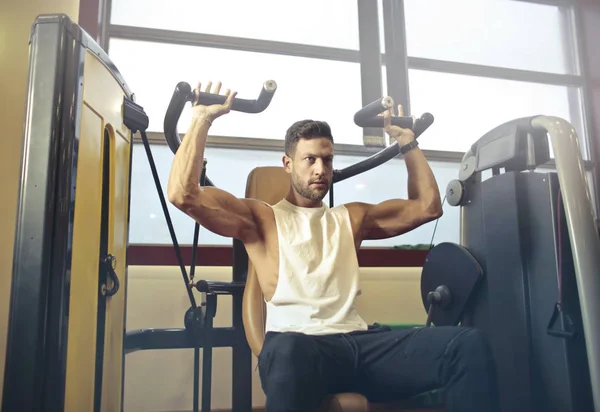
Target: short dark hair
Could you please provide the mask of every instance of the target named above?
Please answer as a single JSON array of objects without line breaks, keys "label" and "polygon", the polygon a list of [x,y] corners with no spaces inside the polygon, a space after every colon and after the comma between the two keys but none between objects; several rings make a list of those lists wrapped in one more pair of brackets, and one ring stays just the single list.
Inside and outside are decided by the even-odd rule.
[{"label": "short dark hair", "polygon": [[292,156],[295,151],[297,143],[300,138],[309,139],[319,137],[327,137],[333,144],[333,138],[330,127],[327,122],[307,119],[308,120],[301,120],[294,123],[288,128],[285,138],[285,154],[288,156]]}]

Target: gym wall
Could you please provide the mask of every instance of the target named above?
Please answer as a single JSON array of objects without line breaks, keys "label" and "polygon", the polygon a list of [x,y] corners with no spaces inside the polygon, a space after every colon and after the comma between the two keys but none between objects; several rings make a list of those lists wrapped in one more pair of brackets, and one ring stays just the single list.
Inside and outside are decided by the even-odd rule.
[{"label": "gym wall", "polygon": [[65,13],[76,22],[79,11],[79,0],[2,0],[0,8],[0,76],[1,103],[0,122],[2,128],[0,159],[0,190],[2,197],[0,219],[0,405],[2,399],[11,279],[12,269],[16,206],[20,167],[23,128],[29,58],[29,39],[31,26],[37,16],[46,13]]}]

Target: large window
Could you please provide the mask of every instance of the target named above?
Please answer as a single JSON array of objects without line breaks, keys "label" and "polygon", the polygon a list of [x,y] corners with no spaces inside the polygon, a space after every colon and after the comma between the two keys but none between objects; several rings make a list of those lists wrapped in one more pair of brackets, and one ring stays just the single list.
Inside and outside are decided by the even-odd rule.
[{"label": "large window", "polygon": [[[144,149],[141,144],[135,144],[134,148],[132,173],[133,179],[131,199],[130,242],[136,244],[171,244],[171,239]],[[407,198],[407,170],[402,159],[394,159],[377,168],[341,182],[334,187],[334,204],[342,204],[355,201],[377,203],[393,197]],[[216,148],[206,149],[207,165],[207,174],[214,184],[238,197],[244,197],[246,178],[252,169],[259,166],[281,166],[281,153],[274,151],[265,151]],[[363,246],[395,246],[407,244],[430,244],[434,231],[436,222],[432,222],[397,238],[363,242]],[[445,204],[443,218],[438,222],[434,240],[436,244],[443,241],[458,242],[458,217],[459,209]],[[179,243],[188,244],[193,242],[194,221],[169,204],[168,207]],[[166,196],[166,186],[173,155],[167,145],[155,145],[151,150],[157,166],[163,192]],[[458,175],[458,164],[432,161],[431,166],[443,191],[450,180],[455,179]],[[199,238],[199,243],[205,245],[231,245],[231,239],[222,237],[203,229]],[[360,161],[362,156],[340,155],[334,158],[334,168],[341,169]],[[230,166],[235,160],[235,168]]]},{"label": "large window", "polygon": [[407,50],[408,56],[534,71],[567,74],[577,74],[576,62],[572,59],[573,47],[570,13],[570,7],[565,7],[509,0],[404,0],[406,17]]},{"label": "large window", "polygon": [[112,0],[112,11],[111,24],[118,25],[151,28],[274,41],[358,50],[359,46],[358,29],[358,17],[356,3],[348,0],[314,0],[292,1],[270,0],[221,0],[217,1],[197,0]]},{"label": "large window", "polygon": [[[349,87],[349,85],[360,85],[360,68],[358,63],[224,49],[113,39],[110,44],[111,56],[130,84],[150,118],[149,131],[162,132],[165,113],[176,85],[183,80],[195,87],[198,82],[223,82],[223,92],[227,87],[236,90],[240,98],[256,99],[265,80],[276,80],[278,87],[271,104],[263,113],[251,115],[232,111],[225,121],[217,121],[211,129],[214,135],[253,138],[283,139],[287,128],[296,120],[307,118],[326,120],[331,126],[336,142],[362,145],[362,130],[352,123],[352,117],[361,106],[360,87]],[[178,124],[179,131],[184,132],[190,121],[191,107],[187,105]],[[139,56],[156,56],[151,65]]]},{"label": "large window", "polygon": [[[170,1],[150,0],[112,0],[104,45],[150,117],[149,131],[160,138],[165,113],[176,84],[184,80],[194,87],[197,82],[222,81],[225,87],[237,90],[241,98],[255,98],[266,80],[275,80],[279,87],[270,107],[259,115],[232,113],[212,126],[207,151],[209,176],[219,187],[243,197],[246,178],[252,167],[281,164],[281,141],[289,124],[304,117],[329,121],[336,141],[344,150],[335,159],[338,170],[361,160],[375,151],[364,146],[364,135],[372,145],[374,129],[365,131],[353,124],[353,115],[363,105],[387,93],[406,103],[411,114],[433,113],[436,122],[419,139],[443,194],[449,181],[457,177],[461,155],[476,140],[491,129],[513,118],[543,114],[569,119],[580,136],[584,158],[590,160],[582,81],[574,33],[573,2],[566,0],[308,0],[299,2],[271,0]],[[167,244],[171,242],[142,146],[135,145],[132,188],[131,243]],[[392,197],[405,197],[407,175],[404,161],[400,157],[368,172],[337,184],[335,191],[336,204],[360,200],[373,203]],[[388,246],[430,242],[435,227],[435,242],[458,241],[459,209],[444,205],[444,217],[398,238],[368,242],[364,246]],[[170,208],[180,242],[186,244],[192,241],[193,221],[174,208]],[[173,156],[165,144],[152,144],[164,188]],[[228,244],[232,242],[203,230],[199,241],[203,244]],[[185,107],[177,128],[183,134],[190,120],[190,106]]]},{"label": "large window", "polygon": [[[582,120],[578,109],[579,101],[578,89],[562,86],[455,74],[412,69],[408,72],[411,89],[411,104],[413,113],[432,112],[435,116],[435,122],[421,140],[421,147],[438,150],[464,152],[480,137],[496,126],[516,118],[538,115],[551,115],[561,117],[572,122],[581,137],[583,130]],[[572,104],[571,93],[578,97],[576,102]]]}]

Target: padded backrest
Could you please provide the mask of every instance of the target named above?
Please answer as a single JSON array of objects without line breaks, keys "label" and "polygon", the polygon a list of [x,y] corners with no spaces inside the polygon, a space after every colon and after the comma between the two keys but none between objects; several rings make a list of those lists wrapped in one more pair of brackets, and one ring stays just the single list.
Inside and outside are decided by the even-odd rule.
[{"label": "padded backrest", "polygon": [[[253,353],[258,356],[263,346],[265,331],[266,310],[265,303],[252,262],[248,262],[248,274],[243,298],[242,313],[246,337]],[[247,182],[245,197],[260,200],[272,205],[276,204],[287,195],[290,184],[290,177],[283,167],[259,167],[252,170],[248,177]]]}]

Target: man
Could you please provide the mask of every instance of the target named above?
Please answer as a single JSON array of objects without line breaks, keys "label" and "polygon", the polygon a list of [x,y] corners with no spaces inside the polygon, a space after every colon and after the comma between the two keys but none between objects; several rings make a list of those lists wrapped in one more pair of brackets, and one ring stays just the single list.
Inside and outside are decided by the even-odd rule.
[{"label": "man", "polygon": [[[208,129],[217,118],[229,112],[236,94],[228,91],[224,105],[203,106],[194,101],[192,122],[174,159],[168,185],[168,200],[213,233],[242,240],[254,265],[267,307],[266,337],[258,362],[261,382],[267,397],[266,411],[315,411],[326,394],[345,392],[361,392],[371,401],[390,401],[415,395],[428,390],[445,387],[447,412],[497,411],[494,370],[488,345],[477,330],[455,327],[418,328],[402,331],[367,326],[355,309],[354,299],[360,293],[357,251],[363,240],[393,237],[409,231],[442,215],[439,190],[433,174],[411,131],[390,124],[391,111],[384,114],[386,132],[397,140],[403,150],[408,173],[408,199],[393,199],[374,205],[359,202],[328,208],[322,201],[331,186],[333,171],[333,140],[329,126],[323,122],[306,120],[297,122],[287,130],[283,164],[290,177],[290,187],[286,198],[274,206],[252,199],[239,199],[218,188],[198,186]],[[214,92],[218,94],[222,85],[218,83]],[[205,92],[212,91],[210,82]],[[395,177],[389,176],[391,187]]]}]

